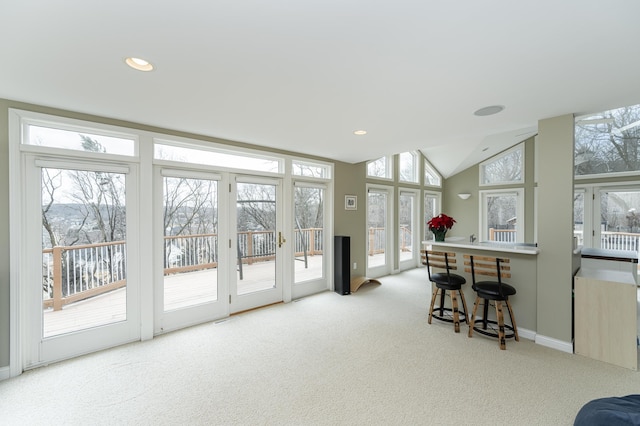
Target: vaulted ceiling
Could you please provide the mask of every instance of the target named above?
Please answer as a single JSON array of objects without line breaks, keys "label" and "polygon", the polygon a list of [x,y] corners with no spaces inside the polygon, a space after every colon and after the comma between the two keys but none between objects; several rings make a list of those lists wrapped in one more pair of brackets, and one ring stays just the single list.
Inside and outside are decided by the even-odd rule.
[{"label": "vaulted ceiling", "polygon": [[[450,176],[536,133],[538,120],[570,113],[583,114],[640,103],[640,57],[638,53],[640,2],[633,0],[452,1],[272,0],[149,1],[7,0],[0,5],[0,97],[335,159],[352,163],[419,148],[444,176]],[[154,71],[140,72],[125,66],[125,57],[144,58],[154,64]],[[490,105],[503,105],[504,111],[490,116],[474,116],[474,111]],[[353,135],[355,130],[367,130],[364,136]]]}]

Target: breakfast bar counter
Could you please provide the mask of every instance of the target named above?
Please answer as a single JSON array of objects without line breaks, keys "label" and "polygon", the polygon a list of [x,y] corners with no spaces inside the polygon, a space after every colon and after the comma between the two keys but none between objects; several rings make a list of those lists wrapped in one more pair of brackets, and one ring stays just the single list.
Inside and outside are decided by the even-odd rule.
[{"label": "breakfast bar counter", "polygon": [[468,308],[470,312],[473,308],[473,302],[475,298],[475,293],[472,288],[472,280],[470,272],[465,271],[463,254],[493,257],[510,258],[511,272],[511,278],[503,280],[516,288],[517,294],[510,297],[520,336],[529,339],[534,339],[537,327],[537,254],[541,251],[536,245],[489,242],[468,242],[463,238],[447,238],[444,242],[428,241],[422,241],[423,249],[431,248],[435,250],[445,250],[456,254],[458,269],[456,273],[466,278],[467,282],[463,289],[467,302],[471,302]]}]

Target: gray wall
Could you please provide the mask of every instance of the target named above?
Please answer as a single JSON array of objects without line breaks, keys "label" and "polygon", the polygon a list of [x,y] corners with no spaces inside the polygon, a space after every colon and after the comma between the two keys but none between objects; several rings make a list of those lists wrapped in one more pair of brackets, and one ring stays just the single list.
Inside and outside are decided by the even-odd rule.
[{"label": "gray wall", "polygon": [[539,121],[538,152],[540,164],[545,166],[540,171],[538,178],[538,238],[541,250],[538,256],[538,334],[569,343],[572,339],[572,283],[573,261],[573,164],[574,118],[572,114]]},{"label": "gray wall", "polygon": [[[366,163],[355,164],[335,163],[334,200],[334,234],[350,236],[351,263],[357,263],[357,269],[350,268],[352,277],[365,276],[366,236],[366,187],[365,183]],[[357,210],[345,210],[345,195],[357,195]]]}]

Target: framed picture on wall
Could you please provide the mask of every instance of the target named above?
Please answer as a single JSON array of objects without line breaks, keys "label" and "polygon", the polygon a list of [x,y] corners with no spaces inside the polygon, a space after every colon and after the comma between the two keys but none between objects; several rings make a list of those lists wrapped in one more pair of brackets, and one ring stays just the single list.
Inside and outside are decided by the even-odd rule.
[{"label": "framed picture on wall", "polygon": [[345,198],[345,210],[357,210],[357,196],[353,195],[346,195]]}]

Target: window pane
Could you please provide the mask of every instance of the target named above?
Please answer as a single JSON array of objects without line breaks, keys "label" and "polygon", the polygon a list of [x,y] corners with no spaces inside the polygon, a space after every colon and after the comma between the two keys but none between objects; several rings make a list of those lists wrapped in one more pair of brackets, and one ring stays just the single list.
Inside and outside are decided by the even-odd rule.
[{"label": "window pane", "polygon": [[295,238],[294,269],[295,283],[322,278],[324,269],[323,262],[324,220],[323,216],[324,194],[325,190],[320,188],[296,186],[294,194],[295,200]]},{"label": "window pane", "polygon": [[601,193],[601,220],[600,224],[601,236],[600,247],[606,249],[640,251],[640,191],[609,191]]},{"label": "window pane", "polygon": [[218,181],[171,177],[164,177],[164,189],[164,310],[167,311],[217,300],[218,267],[218,205]]},{"label": "window pane", "polygon": [[280,160],[271,158],[211,151],[156,143],[154,149],[154,155],[156,159],[184,162],[189,163],[257,171],[279,173],[281,168],[280,165]]},{"label": "window pane", "polygon": [[489,161],[482,163],[481,167],[482,177],[482,184],[514,183],[523,181],[523,171],[524,167],[523,160],[523,148],[521,144],[515,149],[507,153]]},{"label": "window pane", "polygon": [[33,125],[28,125],[28,138],[23,139],[26,144],[50,147],[98,153],[114,154],[132,156],[135,154],[135,141],[132,139],[94,134],[90,133],[44,127]]},{"label": "window pane", "polygon": [[415,196],[412,194],[402,194],[401,192],[399,199],[399,260],[403,261],[412,260],[414,251],[413,231],[414,227],[413,223],[415,203]]},{"label": "window pane", "polygon": [[42,265],[43,315],[43,338],[126,320],[126,220],[125,187],[126,175],[118,173],[42,168],[42,245],[43,261]]},{"label": "window pane", "polygon": [[[438,215],[438,209],[439,211],[438,202],[438,196],[431,194],[425,194],[424,201],[424,209],[425,213],[424,220],[424,224],[425,224],[432,218]],[[424,228],[424,240],[432,240],[434,237],[433,233],[429,231],[428,227],[425,225]]]},{"label": "window pane", "polygon": [[487,219],[487,233],[489,241],[512,242],[517,242],[516,236],[517,206],[518,198],[516,194],[501,194],[497,195],[487,195],[486,199]]},{"label": "window pane", "polygon": [[603,174],[640,171],[640,104],[608,111],[588,117],[577,120],[575,128],[575,175]]},{"label": "window pane", "polygon": [[584,245],[584,224],[585,192],[574,192],[574,237],[576,240],[577,245]]},{"label": "window pane", "polygon": [[292,164],[292,174],[298,176],[302,176],[320,178],[329,178],[329,166],[325,165],[316,164],[307,162],[293,161]]},{"label": "window pane", "polygon": [[386,222],[387,194],[384,192],[378,192],[370,191],[368,194],[368,236],[367,240],[368,258],[368,268],[383,266],[386,264]]},{"label": "window pane", "polygon": [[370,177],[388,178],[391,174],[390,168],[388,166],[388,157],[382,157],[374,161],[369,162],[367,165],[367,175]]},{"label": "window pane", "polygon": [[399,158],[400,162],[400,180],[407,182],[417,182],[418,180],[417,170],[416,163],[416,154],[412,152],[406,152],[400,154]]},{"label": "window pane", "polygon": [[441,179],[437,172],[433,169],[429,163],[425,160],[424,163],[425,177],[424,175],[426,185],[436,186],[440,187],[441,185]]}]

